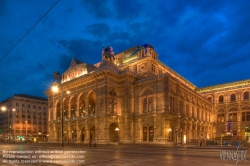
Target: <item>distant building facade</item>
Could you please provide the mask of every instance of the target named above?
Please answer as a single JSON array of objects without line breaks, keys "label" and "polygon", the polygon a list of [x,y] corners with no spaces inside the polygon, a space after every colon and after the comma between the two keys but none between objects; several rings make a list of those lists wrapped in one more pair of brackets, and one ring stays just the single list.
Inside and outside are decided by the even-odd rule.
[{"label": "distant building facade", "polygon": [[1,129],[0,138],[1,141],[35,141],[33,142],[40,141],[47,141],[48,125],[48,99],[44,98],[22,94],[15,95],[5,100],[0,103],[1,108],[0,113],[0,131]]},{"label": "distant building facade", "polygon": [[250,91],[250,80],[243,80],[245,81],[240,81],[229,83],[202,88],[196,91],[201,94],[205,98],[213,104],[213,111],[215,115],[214,128],[216,129],[218,136],[221,132],[233,135],[244,140],[250,140],[250,99],[249,95]]}]

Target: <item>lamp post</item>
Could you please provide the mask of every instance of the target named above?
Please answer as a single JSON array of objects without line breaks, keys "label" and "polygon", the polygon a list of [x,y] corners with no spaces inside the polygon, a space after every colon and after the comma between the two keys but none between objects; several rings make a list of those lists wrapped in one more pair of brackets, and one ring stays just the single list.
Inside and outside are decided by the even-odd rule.
[{"label": "lamp post", "polygon": [[39,141],[42,141],[41,136],[41,132],[38,132],[39,137]]},{"label": "lamp post", "polygon": [[176,149],[178,146],[177,147],[178,144],[178,129],[176,129]]},{"label": "lamp post", "polygon": [[170,132],[172,131],[170,127],[168,130],[168,139],[170,142]]},{"label": "lamp post", "polygon": [[74,145],[74,131],[72,129],[72,131],[71,138],[72,136],[71,140]]},{"label": "lamp post", "polygon": [[25,135],[27,139],[27,121],[25,121],[25,126],[26,134]]},{"label": "lamp post", "polygon": [[115,130],[117,133],[117,140],[116,138],[117,142],[117,146],[119,144],[119,140],[118,142],[119,138],[118,136],[119,128],[117,127],[116,126]]},{"label": "lamp post", "polygon": [[[62,102],[63,98],[62,94],[63,95],[62,89],[60,90],[61,96],[60,94],[61,98],[60,104],[61,106],[61,113],[62,119],[61,117],[61,122],[62,134],[61,132],[62,138],[62,147],[64,147],[64,119],[63,104]],[[58,90],[58,86],[57,83],[53,83],[55,84],[52,86],[52,91],[54,92],[58,92],[59,88]],[[70,91],[66,91],[67,94],[70,94]]]}]

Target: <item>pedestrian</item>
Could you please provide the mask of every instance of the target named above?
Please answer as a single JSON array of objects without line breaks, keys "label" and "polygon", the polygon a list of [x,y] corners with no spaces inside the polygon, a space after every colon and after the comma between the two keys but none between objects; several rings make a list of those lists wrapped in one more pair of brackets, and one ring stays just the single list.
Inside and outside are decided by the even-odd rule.
[{"label": "pedestrian", "polygon": [[74,140],[74,144],[77,148],[77,141],[75,137]]},{"label": "pedestrian", "polygon": [[90,139],[89,142],[89,147],[93,146],[92,145],[92,139]]},{"label": "pedestrian", "polygon": [[93,147],[96,147],[97,145],[96,139],[94,139],[94,143]]}]

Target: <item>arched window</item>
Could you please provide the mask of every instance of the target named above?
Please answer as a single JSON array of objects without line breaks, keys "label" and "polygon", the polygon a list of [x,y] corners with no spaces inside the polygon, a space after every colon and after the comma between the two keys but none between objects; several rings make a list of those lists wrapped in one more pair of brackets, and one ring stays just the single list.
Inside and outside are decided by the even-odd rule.
[{"label": "arched window", "polygon": [[89,100],[89,105],[88,110],[89,114],[95,114],[95,105],[96,101],[95,103],[96,99],[96,96],[94,92],[93,92],[91,93],[90,93],[89,98],[88,102]]},{"label": "arched window", "polygon": [[143,112],[147,112],[147,98],[144,98],[143,101]]},{"label": "arched window", "polygon": [[[195,107],[193,105],[192,110],[192,117],[195,117]],[[197,112],[197,119],[199,115],[198,111],[197,110],[196,114]]]},{"label": "arched window", "polygon": [[70,116],[73,117],[76,115],[76,97],[73,97],[71,100],[70,108],[71,106],[70,111]]},{"label": "arched window", "polygon": [[219,96],[219,103],[223,103],[224,102],[224,98],[221,94],[221,96]]},{"label": "arched window", "polygon": [[67,99],[65,100],[64,101],[63,108],[64,116],[66,116],[66,118],[69,114],[68,107],[69,100]]},{"label": "arched window", "polygon": [[245,101],[247,99],[249,99],[249,92],[244,92],[244,97]]},{"label": "arched window", "polygon": [[184,105],[183,107],[183,101],[180,101],[179,105],[180,113],[182,116],[184,113],[184,108],[183,110]]},{"label": "arched window", "polygon": [[208,113],[208,122],[210,122],[210,113]]},{"label": "arched window", "polygon": [[152,91],[150,90],[148,90],[144,92],[143,95],[144,96],[145,96],[142,101],[142,109],[144,110],[141,110],[145,113],[148,112],[153,111],[153,98],[151,94],[152,94]]},{"label": "arched window", "polygon": [[170,110],[171,112],[175,112],[175,98],[171,96],[170,97]]},{"label": "arched window", "polygon": [[79,116],[82,116],[86,114],[85,111],[85,99],[84,95],[81,95],[81,96],[79,100]]},{"label": "arched window", "polygon": [[61,106],[60,102],[58,102],[56,108],[56,117],[57,119],[61,117]]},{"label": "arched window", "polygon": [[154,98],[150,97],[148,99],[148,110],[149,112],[153,111],[153,99]]},{"label": "arched window", "polygon": [[218,114],[217,117],[217,122],[224,122],[225,120],[224,114]]},{"label": "arched window", "polygon": [[208,101],[212,102],[212,97],[208,97],[208,99],[207,97]]},{"label": "arched window", "polygon": [[151,97],[145,97],[143,100],[143,112],[146,112],[144,113],[149,112],[153,111],[153,98]]},{"label": "arched window", "polygon": [[143,141],[146,142],[147,140],[147,135],[148,135],[147,131],[147,127],[143,127]]},{"label": "arched window", "polygon": [[117,111],[117,107],[116,94],[114,90],[115,89],[112,89],[109,94],[109,112],[111,113],[115,113],[116,115]]},{"label": "arched window", "polygon": [[236,95],[235,94],[231,94],[231,101],[235,101],[236,99]]},{"label": "arched window", "polygon": [[189,110],[189,106],[190,105],[186,104],[186,113],[188,117],[190,115]]}]

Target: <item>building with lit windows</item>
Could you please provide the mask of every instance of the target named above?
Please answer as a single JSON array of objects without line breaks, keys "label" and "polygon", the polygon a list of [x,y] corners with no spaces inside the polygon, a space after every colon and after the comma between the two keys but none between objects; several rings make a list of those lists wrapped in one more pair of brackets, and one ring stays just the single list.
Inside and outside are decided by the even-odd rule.
[{"label": "building with lit windows", "polygon": [[[58,91],[56,92],[50,89],[46,92],[49,102],[49,140],[52,142],[58,142],[70,140],[76,140],[80,143],[88,143],[90,139],[97,139],[98,143],[110,143],[118,141],[124,143],[139,143],[143,142],[162,143],[167,143],[172,140],[181,139],[192,140],[200,137],[213,138],[213,128],[214,116],[212,103],[196,92],[197,87],[164,64],[158,60],[158,55],[151,45],[144,45],[141,47],[136,46],[114,56],[112,48],[104,48],[102,56],[102,61],[96,64],[92,65],[73,59],[69,68],[62,74],[62,78],[58,86]],[[64,115],[62,120],[62,114]]]},{"label": "building with lit windows", "polygon": [[243,136],[250,121],[249,117],[250,107],[249,97],[250,85],[250,80],[246,81],[204,88],[199,88],[187,80],[160,61],[158,59],[158,55],[151,45],[146,44],[140,47],[136,46],[118,54],[114,55],[112,47],[108,47],[103,49],[101,62],[91,65],[72,58],[70,66],[63,74],[59,82],[53,84],[54,91],[50,89],[46,91],[48,97],[49,107],[49,142],[76,141],[79,143],[89,143],[89,140],[96,139],[98,143],[108,144],[113,142],[130,143],[150,143],[165,144],[175,141],[194,142],[200,139],[210,139],[215,138],[221,133],[231,132],[237,136]]},{"label": "building with lit windows", "polygon": [[242,139],[243,140],[249,140],[250,136],[250,100],[249,96],[250,90],[250,80],[243,80],[245,81],[240,81],[229,83],[212,86],[201,88],[197,91],[199,93],[213,104],[213,111],[215,115],[214,127],[218,133],[222,132]]},{"label": "building with lit windows", "polygon": [[40,141],[47,141],[47,126],[48,120],[47,115],[48,117],[48,99],[44,98],[22,94],[15,94],[15,95],[5,100],[0,103],[1,108],[0,113],[0,140],[3,141],[33,141],[33,142]]}]

